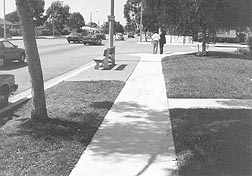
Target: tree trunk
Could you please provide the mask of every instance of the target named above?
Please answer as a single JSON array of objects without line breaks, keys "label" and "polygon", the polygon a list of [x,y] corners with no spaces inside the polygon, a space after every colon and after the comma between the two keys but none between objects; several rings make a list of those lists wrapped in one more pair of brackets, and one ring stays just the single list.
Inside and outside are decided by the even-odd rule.
[{"label": "tree trunk", "polygon": [[23,35],[24,46],[25,46],[27,56],[28,68],[30,76],[32,89],[32,104],[31,119],[37,121],[44,121],[48,118],[47,114],[44,87],[43,77],[39,54],[38,52],[37,45],[35,37],[35,32],[33,26],[30,6],[29,1],[30,0],[16,0],[16,4],[18,13],[21,23],[21,27]]}]

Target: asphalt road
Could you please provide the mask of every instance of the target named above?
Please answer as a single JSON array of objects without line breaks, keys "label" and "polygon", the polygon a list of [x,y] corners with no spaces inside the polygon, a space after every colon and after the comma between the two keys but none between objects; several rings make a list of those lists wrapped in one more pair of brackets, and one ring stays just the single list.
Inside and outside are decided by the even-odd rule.
[{"label": "asphalt road", "polygon": [[[68,44],[65,39],[38,39],[37,42],[43,73],[44,80],[46,81],[80,66],[92,61],[92,58],[102,53],[104,46],[86,46],[82,44]],[[23,91],[26,89],[30,88],[30,82],[27,64],[20,64],[16,62],[12,62],[5,66],[6,67],[1,68],[0,73],[10,73],[15,75],[16,81],[19,86],[18,90],[15,92],[18,93]],[[24,48],[22,40],[16,40],[12,42],[22,48]]]},{"label": "asphalt road", "polygon": [[[47,81],[81,66],[88,63],[93,62],[92,58],[102,55],[105,48],[108,47],[108,40],[103,41],[103,45],[99,46],[91,45],[87,46],[82,44],[68,44],[66,39],[37,39],[37,43],[41,61],[43,73],[44,81]],[[13,62],[0,69],[0,74],[7,73],[14,74],[19,87],[15,94],[17,94],[25,90],[30,88],[30,80],[27,65],[26,63],[22,64],[16,63],[18,62]],[[123,41],[115,41],[114,44],[116,47],[116,55],[132,54],[139,53],[152,53],[152,45],[143,43],[139,44],[139,39],[135,38],[131,38]],[[164,53],[183,52],[197,51],[197,45],[166,45],[164,49]],[[22,48],[24,48],[22,40],[13,40],[12,42]]]}]

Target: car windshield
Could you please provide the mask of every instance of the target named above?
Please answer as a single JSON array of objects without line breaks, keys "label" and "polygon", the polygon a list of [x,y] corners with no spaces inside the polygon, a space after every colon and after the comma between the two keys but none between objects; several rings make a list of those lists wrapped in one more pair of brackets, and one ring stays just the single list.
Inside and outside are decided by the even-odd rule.
[{"label": "car windshield", "polygon": [[14,45],[11,43],[7,41],[5,41],[1,43],[3,44],[5,48],[14,48]]}]

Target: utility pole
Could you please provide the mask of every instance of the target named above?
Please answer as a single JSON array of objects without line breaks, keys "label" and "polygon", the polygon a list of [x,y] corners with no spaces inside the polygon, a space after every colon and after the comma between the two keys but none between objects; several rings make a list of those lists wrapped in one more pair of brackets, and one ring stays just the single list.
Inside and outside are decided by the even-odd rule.
[{"label": "utility pole", "polygon": [[53,4],[53,18],[52,22],[53,32],[52,30],[53,34],[53,39],[55,35],[54,31],[55,31],[54,27],[55,23],[54,25],[55,16],[54,7],[55,3],[54,5],[55,2],[53,0],[52,4],[53,2],[52,6]]},{"label": "utility pole", "polygon": [[90,17],[90,24],[92,21],[92,12],[91,10]]},{"label": "utility pole", "polygon": [[108,16],[109,26],[109,37],[110,35],[109,46],[112,47],[113,47],[113,42],[114,38],[113,40],[114,36],[113,38],[114,32],[114,23],[115,19],[114,12],[114,0],[111,0],[111,14],[112,15]]},{"label": "utility pole", "polygon": [[142,11],[143,13],[142,2],[144,0],[141,1],[141,5],[140,18],[140,28],[139,26],[140,30],[140,42],[142,42],[142,31],[143,27],[142,20]]},{"label": "utility pole", "polygon": [[6,33],[6,24],[5,11],[5,0],[3,0],[4,14],[4,39],[6,39],[7,38]]}]

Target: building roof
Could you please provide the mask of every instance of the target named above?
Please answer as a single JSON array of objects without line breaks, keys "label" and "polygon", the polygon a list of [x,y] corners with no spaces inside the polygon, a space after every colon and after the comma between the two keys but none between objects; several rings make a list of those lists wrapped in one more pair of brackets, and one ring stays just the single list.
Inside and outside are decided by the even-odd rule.
[{"label": "building roof", "polygon": [[[11,26],[15,26],[15,24],[10,22],[6,20],[6,25]],[[4,25],[4,19],[0,18],[0,25]]]}]

